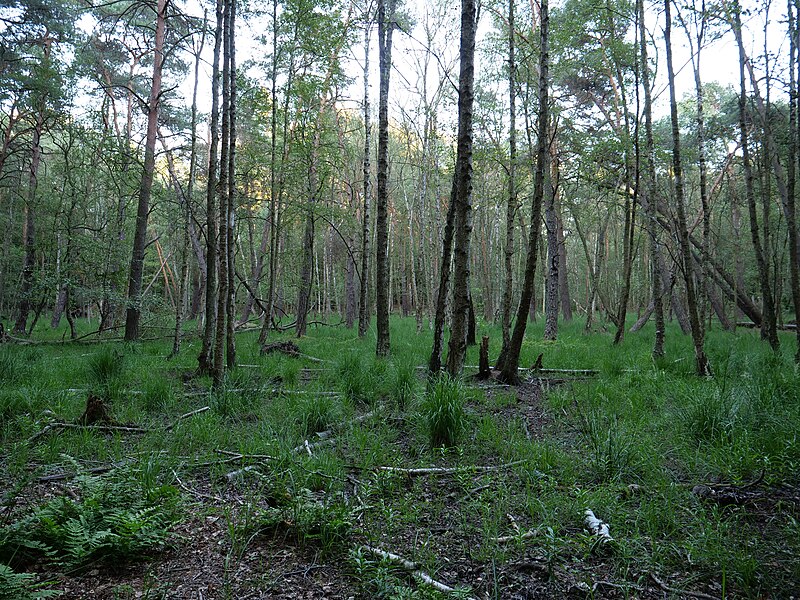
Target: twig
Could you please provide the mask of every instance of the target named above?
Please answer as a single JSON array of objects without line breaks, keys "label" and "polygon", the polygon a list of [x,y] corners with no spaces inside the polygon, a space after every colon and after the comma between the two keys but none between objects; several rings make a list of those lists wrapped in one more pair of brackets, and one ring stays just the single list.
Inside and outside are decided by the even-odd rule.
[{"label": "twig", "polygon": [[174,476],[179,486],[185,491],[199,498],[210,499],[222,503],[226,502],[222,497],[205,494],[188,487],[180,478],[175,470],[172,470]]},{"label": "twig", "polygon": [[669,586],[659,579],[655,574],[651,572],[650,576],[659,587],[666,592],[677,594],[680,596],[689,596],[706,600],[720,600],[714,596],[705,593],[679,589]]},{"label": "twig", "polygon": [[210,406],[205,406],[198,409],[184,414],[180,416],[171,424],[163,428],[164,431],[171,431],[175,427],[182,421],[188,418],[205,412],[210,410]]},{"label": "twig", "polygon": [[[432,578],[430,575],[420,570],[417,564],[391,552],[367,545],[362,545],[360,549],[382,558],[398,564],[425,583],[437,590],[444,593],[457,593],[459,590]],[[471,596],[467,596],[467,600],[477,600]]]}]

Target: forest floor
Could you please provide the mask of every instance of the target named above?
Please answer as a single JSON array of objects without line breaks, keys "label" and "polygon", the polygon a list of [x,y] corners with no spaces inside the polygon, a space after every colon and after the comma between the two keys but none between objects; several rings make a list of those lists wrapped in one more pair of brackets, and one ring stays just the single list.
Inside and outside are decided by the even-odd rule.
[{"label": "forest floor", "polygon": [[[784,355],[774,356],[752,332],[710,332],[708,346],[716,377],[704,381],[691,374],[691,345],[670,328],[667,360],[652,363],[647,329],[614,348],[607,333],[581,334],[579,323],[562,328],[558,343],[545,343],[534,325],[522,353],[525,366],[541,353],[545,368],[587,372],[523,371],[525,383],[515,388],[473,379],[469,367],[461,383],[427,387],[423,370],[430,333],[417,334],[412,321],[394,320],[392,359],[374,360],[374,336],[360,340],[346,328],[320,328],[298,342],[302,355],[260,354],[252,333],[240,333],[238,365],[221,389],[212,392],[209,379],[191,377],[199,345],[188,339],[176,360],[165,361],[169,342],[79,344],[5,345],[0,350],[0,598],[36,598],[52,590],[67,598],[440,598],[781,598],[800,597],[800,442],[800,375],[791,363],[789,338]],[[449,447],[431,443],[431,407],[450,389],[459,408],[450,424],[457,438]],[[90,396],[106,398],[114,422],[92,426],[77,425]],[[610,539],[587,530],[586,509],[608,524]],[[487,325],[481,333],[492,336],[494,358],[500,333]],[[467,363],[477,365],[477,350],[471,347]]]}]

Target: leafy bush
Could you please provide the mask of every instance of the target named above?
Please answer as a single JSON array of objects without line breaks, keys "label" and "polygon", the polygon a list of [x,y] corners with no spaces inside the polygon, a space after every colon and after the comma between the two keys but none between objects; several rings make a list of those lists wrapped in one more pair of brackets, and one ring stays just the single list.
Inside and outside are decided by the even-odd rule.
[{"label": "leafy bush", "polygon": [[80,475],[75,479],[78,488],[77,499],[65,496],[54,498],[0,531],[0,560],[7,561],[43,556],[66,568],[78,567],[95,560],[108,560],[141,559],[165,547],[169,536],[169,529],[178,517],[178,493],[174,487],[138,480],[132,472],[109,475],[105,477]]},{"label": "leafy bush", "polygon": [[421,412],[426,425],[432,447],[454,446],[464,427],[465,416],[464,411],[464,389],[462,384],[446,375],[442,374],[430,385],[422,403]]}]

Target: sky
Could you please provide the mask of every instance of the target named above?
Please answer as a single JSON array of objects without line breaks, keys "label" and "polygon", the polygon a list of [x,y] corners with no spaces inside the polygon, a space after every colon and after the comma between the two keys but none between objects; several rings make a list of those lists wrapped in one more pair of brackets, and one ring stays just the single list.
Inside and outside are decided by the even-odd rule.
[{"label": "sky", "polygon": [[[448,69],[453,80],[457,79],[460,6],[456,3],[431,2],[424,0],[412,0],[407,5],[416,25],[409,33],[396,31],[394,35],[393,61],[394,65],[390,94],[390,118],[400,121],[403,111],[412,111],[422,87],[420,75],[428,45],[438,57],[429,59],[428,96],[432,96],[439,82],[441,69]],[[704,82],[715,82],[738,89],[738,52],[733,35],[722,27],[722,35],[707,44],[702,53],[701,75]],[[655,112],[657,116],[668,115],[668,96],[663,36],[663,5],[659,2],[657,7],[648,2],[646,25],[656,43],[650,54],[658,59],[658,69],[654,82]],[[694,94],[694,81],[687,38],[681,26],[673,26],[673,48],[676,73],[676,85],[679,98]],[[341,104],[354,110],[360,110],[363,94],[363,35],[359,31],[351,56],[346,62],[346,71],[354,81],[343,93]],[[785,7],[781,4],[771,8],[766,34],[768,50],[777,58],[772,68],[788,55],[788,43],[785,33]],[[754,11],[743,19],[744,36],[748,54],[756,58],[759,70],[763,70],[764,39],[765,26],[763,11]],[[237,51],[240,63],[245,59],[263,55],[265,51],[258,47],[256,40],[266,29],[266,23],[241,19],[238,24]],[[371,98],[374,118],[377,113],[378,64],[376,37],[378,32],[373,29],[370,60]],[[201,72],[200,97],[201,110],[209,110],[210,82],[210,43],[206,43],[206,61]],[[478,48],[492,32],[492,17],[484,10],[479,25]],[[191,72],[179,89],[190,103],[192,82]],[[742,0],[744,10],[766,5],[763,0]],[[489,65],[481,64],[485,57],[477,56],[476,79]],[[186,8],[201,14],[199,2],[188,0]],[[455,122],[454,114],[443,114],[442,125]]]}]

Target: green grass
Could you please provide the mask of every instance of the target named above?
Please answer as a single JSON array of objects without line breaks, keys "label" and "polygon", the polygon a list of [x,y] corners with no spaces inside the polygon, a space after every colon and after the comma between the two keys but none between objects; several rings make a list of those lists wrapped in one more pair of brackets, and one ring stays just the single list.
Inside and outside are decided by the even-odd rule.
[{"label": "green grass", "polygon": [[[0,486],[3,503],[14,505],[1,527],[7,560],[26,560],[49,580],[78,565],[159,557],[152,549],[164,548],[173,519],[188,519],[187,502],[225,523],[225,546],[230,562],[246,560],[253,545],[291,543],[319,554],[351,578],[354,593],[367,597],[437,597],[391,566],[354,550],[366,541],[402,554],[433,574],[450,562],[470,569],[444,568],[445,573],[485,572],[484,585],[473,594],[509,595],[499,574],[533,555],[542,558],[542,583],[555,598],[566,571],[579,580],[648,585],[650,571],[678,588],[718,594],[723,581],[729,598],[779,597],[800,592],[800,528],[794,502],[786,499],[800,484],[800,374],[793,364],[794,340],[787,335],[777,356],[751,330],[730,334],[713,328],[706,346],[716,376],[708,381],[694,377],[691,342],[673,325],[668,326],[666,358],[652,361],[652,325],[612,347],[613,331],[585,335],[581,322],[561,323],[558,342],[542,342],[542,322],[529,327],[520,363],[528,367],[541,352],[545,368],[599,369],[599,376],[553,387],[537,401],[505,388],[479,389],[464,380],[436,379],[426,391],[418,366],[426,363],[432,337],[427,327],[418,335],[413,320],[392,319],[392,356],[376,361],[374,331],[362,339],[345,327],[319,327],[298,342],[303,353],[326,362],[258,353],[255,331],[237,336],[238,362],[255,366],[235,369],[214,393],[207,378],[182,379],[195,369],[199,341],[188,335],[180,354],[167,363],[170,341],[0,348]],[[30,445],[25,441],[54,420],[75,421],[85,406],[87,389],[108,396],[116,422],[148,428],[145,434],[75,430],[48,433]],[[748,485],[763,476],[763,481],[749,490],[763,495],[755,504],[720,505],[691,493],[696,484]],[[498,465],[520,460],[524,463],[495,471],[412,478],[376,467],[458,467]],[[610,524],[616,543],[598,549],[582,527],[586,507]],[[231,501],[222,508],[178,490],[175,475],[192,487]],[[169,512],[153,526],[146,498],[162,489]],[[501,545],[491,539],[513,533],[509,513],[523,531],[538,530],[536,538]],[[34,594],[34,582],[14,565],[0,575]],[[479,323],[478,336],[490,335],[490,359],[499,353],[501,334],[492,324]],[[71,476],[46,496],[36,477],[63,472]],[[314,448],[311,456],[294,448],[330,429],[333,441]],[[61,335],[40,324],[33,338],[59,341]],[[163,430],[181,415],[206,406],[212,409]],[[111,474],[87,475],[88,468],[122,464]],[[227,463],[221,451],[245,454],[239,462]],[[225,474],[244,467],[252,468],[231,482]],[[477,348],[470,347],[466,364],[478,364]],[[374,411],[373,417],[354,423],[353,418]],[[136,542],[139,534],[153,546]]]}]

